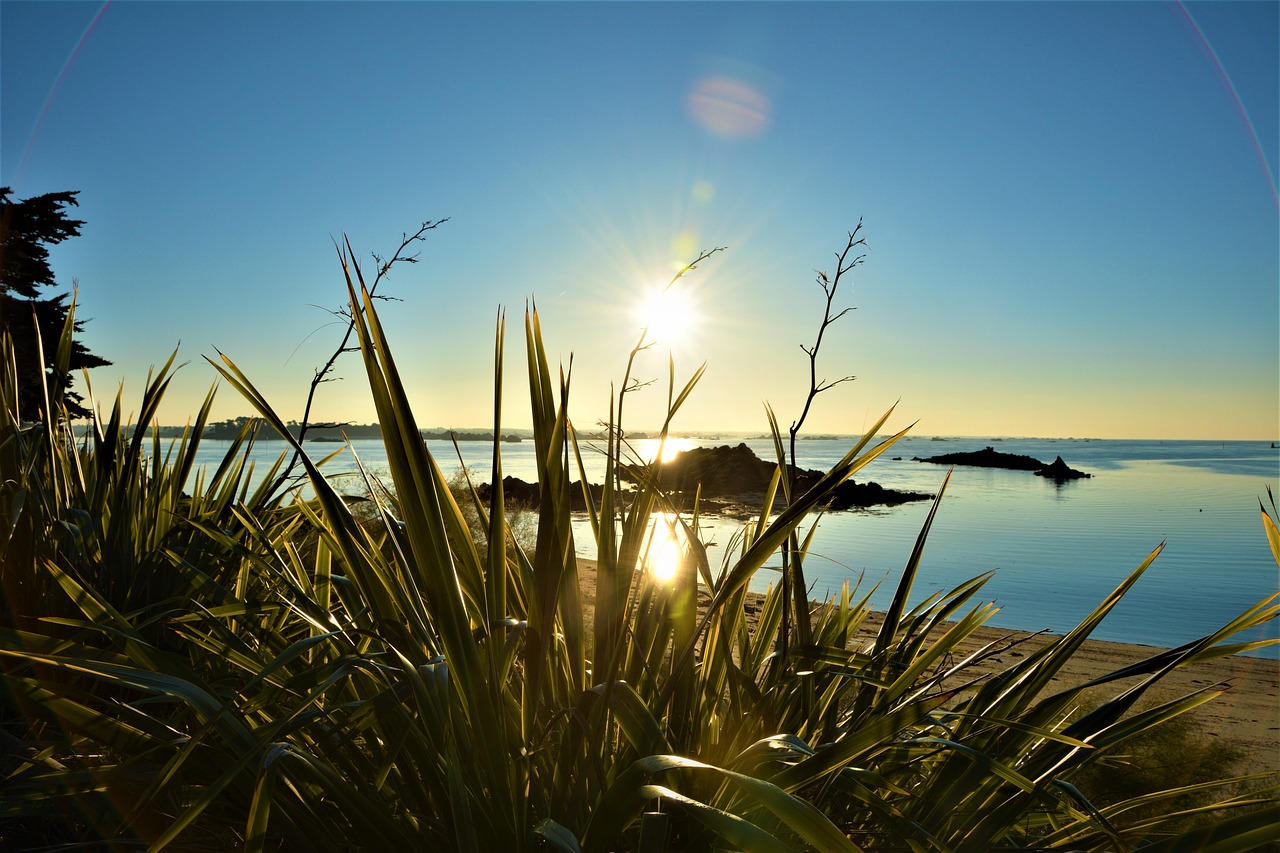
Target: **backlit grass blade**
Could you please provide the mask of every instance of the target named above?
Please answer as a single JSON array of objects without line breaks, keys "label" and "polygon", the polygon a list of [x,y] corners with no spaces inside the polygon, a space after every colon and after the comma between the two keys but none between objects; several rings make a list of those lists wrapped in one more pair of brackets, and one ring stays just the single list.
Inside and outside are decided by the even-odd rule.
[{"label": "backlit grass blade", "polygon": [[543,838],[554,848],[561,853],[582,853],[582,849],[579,845],[576,837],[564,826],[549,818],[544,818],[533,829],[534,833]]},{"label": "backlit grass blade", "polygon": [[747,551],[724,578],[717,589],[711,605],[712,611],[732,592],[748,583],[751,577],[782,544],[795,528],[822,502],[829,497],[832,490],[847,480],[893,445],[906,431],[900,432],[881,442],[865,454],[860,452],[892,413],[892,408],[863,436],[861,440],[808,491],[791,502],[752,544]]},{"label": "backlit grass blade", "polygon": [[789,853],[794,849],[749,821],[729,812],[714,807],[661,785],[651,784],[640,787],[638,794],[643,798],[657,799],[680,808],[690,814],[707,828],[733,846],[731,849],[747,850],[760,853]]},{"label": "backlit grass blade", "polygon": [[1273,557],[1278,566],[1280,566],[1280,529],[1277,525],[1277,520],[1280,520],[1280,511],[1277,510],[1275,498],[1269,484],[1266,488],[1271,505],[1270,515],[1264,505],[1259,501],[1263,525],[1266,537]]},{"label": "backlit grass blade", "polygon": [[[824,816],[809,803],[788,793],[778,786],[769,781],[690,759],[668,756],[667,767],[677,767],[687,772],[705,773],[716,777],[739,798],[738,802],[750,801],[754,807],[763,807],[793,832],[818,849],[826,851],[858,851],[858,847],[852,843]],[[642,787],[641,796],[670,796],[670,794],[656,794]],[[692,805],[686,797],[682,802],[686,805]]]},{"label": "backlit grass blade", "polygon": [[258,781],[249,807],[244,849],[245,853],[260,853],[266,849],[267,830],[277,773],[277,759],[286,747],[276,744],[263,758]]},{"label": "backlit grass blade", "polygon": [[507,605],[507,585],[505,500],[500,448],[501,444],[503,377],[505,330],[505,313],[500,312],[497,321],[494,358],[493,443],[490,479],[491,501],[488,517],[488,545],[485,588],[488,620],[491,625],[510,616]]},{"label": "backlit grass blade", "polygon": [[1222,815],[1223,803],[1188,813],[1173,813],[1162,817],[1154,824],[1207,812],[1212,819],[1196,828],[1146,843],[1140,848],[1143,853],[1180,853],[1185,850],[1200,853],[1245,853],[1264,849],[1276,842],[1276,827],[1280,825],[1280,801],[1272,793],[1272,798],[1244,804],[1248,810]]},{"label": "backlit grass blade", "polygon": [[916,539],[910,556],[901,576],[897,590],[885,613],[881,628],[876,641],[874,653],[878,655],[883,654],[899,630],[900,621],[909,599],[911,589],[919,569],[928,535],[952,473],[948,471],[944,478],[927,516]]},{"label": "backlit grass blade", "polygon": [[832,744],[815,750],[815,754],[779,774],[773,781],[785,790],[792,791],[819,780],[856,760],[860,760],[865,753],[887,747],[895,742],[899,735],[929,719],[931,713],[951,699],[950,695],[944,694],[925,701],[917,701],[871,721]]}]

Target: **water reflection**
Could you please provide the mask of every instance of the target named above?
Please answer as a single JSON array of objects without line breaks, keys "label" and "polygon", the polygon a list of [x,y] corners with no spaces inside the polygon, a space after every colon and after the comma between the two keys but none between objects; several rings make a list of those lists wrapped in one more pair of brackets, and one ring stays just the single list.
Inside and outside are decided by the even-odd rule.
[{"label": "water reflection", "polygon": [[678,525],[677,515],[668,513],[653,513],[649,520],[642,557],[642,565],[651,578],[660,583],[667,584],[672,582],[676,579],[685,550],[684,540],[685,536],[684,530]]},{"label": "water reflection", "polygon": [[[1069,630],[1163,540],[1168,547],[1122,605],[1094,632],[1094,638],[1172,647],[1217,628],[1277,588],[1277,572],[1260,523],[1258,499],[1280,474],[1277,452],[1263,442],[1169,442],[1006,439],[1001,450],[1043,458],[1061,455],[1068,465],[1095,475],[1062,489],[1026,473],[977,468],[957,468],[931,532],[916,590],[921,597],[994,569],[997,573],[982,594],[1004,606],[993,622],[1007,628]],[[865,573],[867,583],[898,577],[929,508],[923,503],[888,509],[827,514],[814,539],[805,577],[820,599]],[[911,460],[937,451],[928,438],[908,437],[893,449],[898,459],[880,457],[859,478],[905,491],[936,491],[944,470]],[[712,571],[718,570],[742,524],[729,518],[701,517],[698,525]],[[677,522],[669,519],[654,527],[647,546],[655,563],[670,562],[689,549]],[[801,466],[826,469],[849,449],[849,440],[801,441]],[[504,473],[532,482],[537,476],[534,442],[502,446]],[[375,474],[385,476],[387,464],[381,441],[355,441],[360,461]],[[462,445],[463,464],[487,473],[492,447],[481,441]],[[692,447],[743,441],[727,438],[669,439],[661,449],[663,458]],[[230,444],[212,440],[202,443],[196,464],[215,470]],[[258,477],[284,448],[280,442],[266,441],[253,448]],[[580,555],[595,558],[589,522],[583,517],[573,525]],[[448,474],[458,467],[452,445],[433,441],[428,445]],[[606,474],[603,455],[583,451],[589,481],[600,484]],[[660,452],[657,438],[630,438],[636,457],[651,459]],[[746,438],[746,443],[764,459],[773,452],[770,438]],[[334,475],[355,469],[349,453],[325,466]],[[778,575],[764,570],[754,577],[751,588],[761,590]],[[890,580],[875,595],[872,606],[883,606],[895,586]]]},{"label": "water reflection", "polygon": [[638,461],[645,462],[652,462],[661,454],[661,462],[669,461],[681,452],[706,445],[707,441],[698,439],[669,437],[665,441],[654,438],[628,438],[628,442]]}]

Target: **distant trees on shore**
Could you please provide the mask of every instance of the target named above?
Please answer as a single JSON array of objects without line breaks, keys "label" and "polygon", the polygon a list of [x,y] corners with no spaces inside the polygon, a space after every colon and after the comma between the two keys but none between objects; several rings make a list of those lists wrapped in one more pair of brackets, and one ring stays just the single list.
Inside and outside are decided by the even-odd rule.
[{"label": "distant trees on shore", "polygon": [[[341,441],[346,439],[380,439],[382,435],[381,426],[375,423],[334,426],[309,426],[306,436],[308,440],[330,441]],[[261,423],[261,419],[244,416],[207,423],[203,433],[203,438],[215,440],[229,440],[234,438],[250,423]],[[493,432],[467,430],[463,431],[439,429],[421,431],[424,440],[493,441]],[[158,429],[161,437],[181,437],[185,426],[159,426],[151,429]],[[295,438],[300,434],[302,425],[298,420],[290,420],[285,424]],[[259,432],[258,440],[272,440],[281,438],[273,430],[267,429]],[[513,432],[500,437],[507,442],[518,442],[523,440],[520,434]]]}]

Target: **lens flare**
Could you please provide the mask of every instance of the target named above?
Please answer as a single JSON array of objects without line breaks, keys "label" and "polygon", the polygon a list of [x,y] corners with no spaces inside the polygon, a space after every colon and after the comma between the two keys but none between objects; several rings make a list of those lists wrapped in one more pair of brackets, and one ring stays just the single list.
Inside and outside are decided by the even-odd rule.
[{"label": "lens flare", "polygon": [[698,124],[715,135],[727,138],[740,138],[759,136],[769,126],[771,103],[763,92],[742,80],[722,75],[710,75],[699,80],[689,92],[686,102],[689,113]]},{"label": "lens flare", "polygon": [[696,234],[690,231],[682,231],[673,238],[672,244],[673,268],[677,271],[683,268],[688,258],[694,257],[698,251],[699,242]]},{"label": "lens flare", "polygon": [[702,180],[694,184],[691,191],[691,196],[694,202],[701,204],[709,204],[715,198],[715,187],[710,181]]},{"label": "lens flare", "polygon": [[1236,110],[1253,145],[1255,152],[1275,205],[1280,209],[1280,198],[1271,164],[1254,125],[1251,115],[1242,102],[1234,82],[1221,61],[1218,54],[1191,12],[1184,3],[1179,0],[1176,5],[1193,31],[1200,45],[1207,54],[1211,65],[1216,72]]},{"label": "lens flare", "polygon": [[20,189],[24,182],[24,178],[33,150],[54,103],[57,99],[63,84],[83,49],[85,44],[111,5],[113,0],[106,0],[98,9],[93,18],[84,30],[63,65],[56,79],[44,100],[35,122],[24,145],[13,185],[14,189]]}]

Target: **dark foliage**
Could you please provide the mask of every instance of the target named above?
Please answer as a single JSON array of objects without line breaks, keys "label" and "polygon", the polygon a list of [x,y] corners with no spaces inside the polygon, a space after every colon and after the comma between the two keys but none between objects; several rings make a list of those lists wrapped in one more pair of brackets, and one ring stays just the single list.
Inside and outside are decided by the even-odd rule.
[{"label": "dark foliage", "polygon": [[[0,188],[0,328],[12,335],[15,351],[15,366],[19,387],[19,406],[24,419],[33,419],[45,406],[45,383],[51,398],[63,394],[68,417],[79,418],[90,416],[79,395],[69,390],[73,371],[111,364],[75,341],[65,370],[57,370],[56,357],[61,330],[69,315],[68,293],[41,298],[41,289],[58,286],[49,262],[48,247],[78,235],[83,222],[68,217],[67,207],[78,206],[75,191],[51,193],[16,202],[9,187]],[[83,323],[77,320],[75,330],[81,332]]]}]

